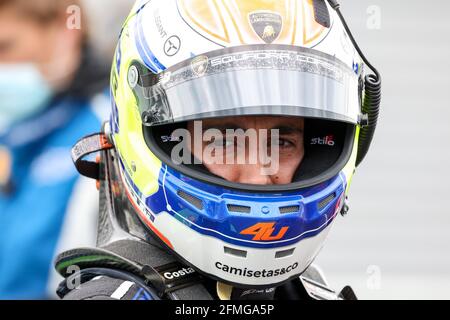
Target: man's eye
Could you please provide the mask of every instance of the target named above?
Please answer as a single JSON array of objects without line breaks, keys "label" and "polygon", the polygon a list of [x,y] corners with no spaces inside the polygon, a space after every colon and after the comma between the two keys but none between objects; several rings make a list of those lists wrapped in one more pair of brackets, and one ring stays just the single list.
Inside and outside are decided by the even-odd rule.
[{"label": "man's eye", "polygon": [[291,141],[284,139],[280,139],[272,141],[271,145],[274,146],[276,144],[278,144],[278,147],[284,148],[291,147],[294,145]]}]

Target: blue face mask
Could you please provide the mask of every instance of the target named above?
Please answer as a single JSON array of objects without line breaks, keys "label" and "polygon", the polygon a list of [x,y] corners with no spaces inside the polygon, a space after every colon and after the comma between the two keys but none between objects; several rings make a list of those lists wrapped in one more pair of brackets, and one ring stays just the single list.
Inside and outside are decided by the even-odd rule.
[{"label": "blue face mask", "polygon": [[32,64],[0,64],[0,134],[8,130],[11,126],[36,114],[46,108],[53,94],[51,89],[36,66]]}]

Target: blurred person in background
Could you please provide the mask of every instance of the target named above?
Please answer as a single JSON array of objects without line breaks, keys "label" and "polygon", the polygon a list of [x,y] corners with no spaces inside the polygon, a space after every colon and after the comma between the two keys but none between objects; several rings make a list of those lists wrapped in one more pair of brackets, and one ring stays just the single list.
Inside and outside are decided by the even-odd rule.
[{"label": "blurred person in background", "polygon": [[[86,27],[84,23],[81,8],[78,0],[0,0],[0,299],[41,299],[50,298],[50,292],[55,292],[52,282],[56,283],[51,266],[55,252],[77,246],[95,244],[95,222],[98,206],[95,194],[89,188],[96,188],[90,183],[79,179],[71,162],[70,149],[79,137],[98,129],[103,119],[102,110],[107,110],[108,98],[104,91],[107,85],[109,67],[99,62],[88,45]],[[69,19],[81,19],[79,28],[70,28]]]},{"label": "blurred person in background", "polygon": [[[122,25],[126,18],[135,1],[136,0],[81,0],[84,11],[84,17],[89,27],[89,45],[95,50],[98,55],[107,61],[111,61],[117,44],[117,38],[120,33]],[[104,14],[106,6],[108,8],[107,15]]]}]

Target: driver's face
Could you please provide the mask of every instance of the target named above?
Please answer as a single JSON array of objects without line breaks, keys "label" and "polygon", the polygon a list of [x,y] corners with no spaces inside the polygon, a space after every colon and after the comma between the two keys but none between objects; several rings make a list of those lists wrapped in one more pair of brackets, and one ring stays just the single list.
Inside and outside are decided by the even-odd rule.
[{"label": "driver's face", "polygon": [[[204,151],[213,141],[203,141],[202,146],[202,150],[191,148],[193,155],[197,158],[203,157],[203,164],[211,173],[221,177],[231,182],[247,184],[267,185],[278,184],[287,184],[292,182],[295,173],[302,161],[304,156],[304,119],[297,117],[253,116],[244,116],[204,120],[202,121],[203,132],[209,129],[217,129],[221,131],[223,136],[223,141],[224,153],[228,153],[234,151],[234,155],[245,154],[246,158],[255,150],[250,148],[250,143],[240,144],[234,139],[227,139],[226,129],[241,129],[245,131],[253,128],[256,132],[258,143],[256,143],[258,154],[263,145],[267,146],[266,152],[273,152],[270,130],[275,129],[279,129],[278,154],[279,165],[276,171],[269,174],[262,174],[264,165],[259,160],[259,156],[257,162],[252,164],[239,162],[235,162],[231,164],[223,163],[218,164],[205,157]],[[193,135],[194,131],[194,122],[188,124],[188,131]],[[260,133],[265,131],[270,133],[267,136]]]}]

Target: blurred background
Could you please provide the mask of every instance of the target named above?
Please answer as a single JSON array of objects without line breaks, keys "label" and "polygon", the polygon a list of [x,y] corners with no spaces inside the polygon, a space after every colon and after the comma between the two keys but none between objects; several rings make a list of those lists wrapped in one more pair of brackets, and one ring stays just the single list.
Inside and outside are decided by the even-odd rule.
[{"label": "blurred background", "polygon": [[450,24],[447,17],[450,3],[444,0],[436,0],[432,2],[400,0],[341,0],[341,8],[361,47],[372,63],[379,68],[383,78],[383,97],[381,118],[374,142],[368,156],[356,173],[350,193],[351,210],[345,218],[339,218],[316,262],[322,267],[332,286],[339,290],[349,283],[361,299],[450,299],[450,211],[448,207],[450,172],[450,101],[448,97],[450,85]]},{"label": "blurred background", "polygon": [[107,59],[112,60],[112,55],[116,45],[122,24],[128,15],[135,0],[82,0],[86,17],[90,30],[90,42],[97,51]]},{"label": "blurred background", "polygon": [[62,278],[57,275],[52,263],[58,253],[75,247],[95,246],[98,210],[98,193],[95,187],[95,182],[81,177],[76,171],[71,160],[71,148],[76,141],[84,136],[99,131],[103,122],[109,118],[110,103],[109,94],[109,76],[112,58],[122,24],[129,13],[134,2],[130,0],[0,0],[0,299],[41,299],[56,298],[56,288]]}]

